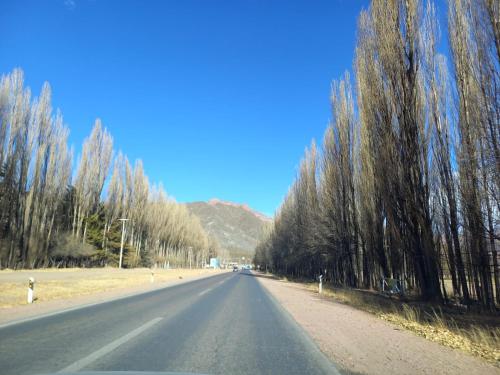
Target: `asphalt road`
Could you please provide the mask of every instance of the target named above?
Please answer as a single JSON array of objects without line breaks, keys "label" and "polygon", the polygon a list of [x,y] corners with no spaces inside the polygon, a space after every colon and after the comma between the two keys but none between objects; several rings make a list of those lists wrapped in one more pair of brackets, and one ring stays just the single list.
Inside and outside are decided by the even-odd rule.
[{"label": "asphalt road", "polygon": [[236,273],[226,273],[134,296],[0,328],[0,375],[89,371],[165,371],[210,374],[336,374],[337,370],[319,350],[311,340],[247,270]]}]

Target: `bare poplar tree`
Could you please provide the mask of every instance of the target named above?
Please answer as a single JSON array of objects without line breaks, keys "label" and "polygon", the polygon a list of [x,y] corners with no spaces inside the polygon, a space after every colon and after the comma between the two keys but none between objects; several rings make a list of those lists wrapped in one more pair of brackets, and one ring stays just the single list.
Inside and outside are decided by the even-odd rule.
[{"label": "bare poplar tree", "polygon": [[[489,28],[483,1],[473,5],[470,0],[449,0],[449,25],[450,43],[452,48],[456,86],[458,91],[458,109],[459,115],[458,124],[460,139],[459,159],[460,187],[470,266],[475,294],[484,306],[493,307],[494,301],[490,261],[493,257],[493,270],[498,300],[499,296],[499,275],[495,242],[495,225],[493,221],[492,202],[498,202],[498,171],[499,166],[498,145],[500,104],[498,100],[498,87],[499,82],[498,61],[494,61],[490,46],[494,39],[494,32]],[[489,231],[490,243],[489,250],[486,240]]]},{"label": "bare poplar tree", "polygon": [[75,184],[76,194],[74,206],[73,223],[73,234],[78,238],[82,235],[85,242],[86,226],[83,225],[87,217],[97,209],[105,180],[108,174],[113,150],[113,141],[111,136],[106,129],[102,128],[101,122],[98,118],[95,123],[94,127],[89,137],[84,142],[82,149],[82,154],[80,159]]}]

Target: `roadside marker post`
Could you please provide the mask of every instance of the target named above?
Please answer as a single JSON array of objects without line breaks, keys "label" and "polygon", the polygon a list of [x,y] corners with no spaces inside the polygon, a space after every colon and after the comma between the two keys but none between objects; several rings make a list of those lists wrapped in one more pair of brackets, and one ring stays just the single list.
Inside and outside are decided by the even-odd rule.
[{"label": "roadside marker post", "polygon": [[32,304],[34,300],[34,289],[35,279],[32,277],[31,276],[28,280],[28,293],[27,300],[28,304]]},{"label": "roadside marker post", "polygon": [[322,283],[323,275],[320,275],[319,278],[319,294],[322,294]]}]

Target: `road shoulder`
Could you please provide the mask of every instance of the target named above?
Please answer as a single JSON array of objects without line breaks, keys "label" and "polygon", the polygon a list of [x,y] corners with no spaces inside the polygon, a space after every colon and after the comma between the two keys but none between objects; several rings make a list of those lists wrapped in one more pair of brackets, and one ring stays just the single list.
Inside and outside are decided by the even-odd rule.
[{"label": "road shoulder", "polygon": [[322,351],[334,362],[348,372],[366,374],[452,374],[462,373],[473,374],[500,374],[500,369],[460,351],[445,347],[415,335],[367,313],[346,305],[321,298],[300,284],[273,279],[259,274],[254,274],[259,281],[305,330],[313,339]]},{"label": "road shoulder", "polygon": [[99,291],[89,294],[82,295],[69,298],[56,299],[47,301],[37,301],[31,305],[26,304],[22,305],[0,308],[0,327],[11,324],[41,317],[96,304],[103,303],[144,293],[169,287],[192,281],[214,276],[219,273],[205,273],[197,275],[190,275],[182,277],[182,279],[173,279],[161,282],[139,284],[139,285],[109,290]]}]

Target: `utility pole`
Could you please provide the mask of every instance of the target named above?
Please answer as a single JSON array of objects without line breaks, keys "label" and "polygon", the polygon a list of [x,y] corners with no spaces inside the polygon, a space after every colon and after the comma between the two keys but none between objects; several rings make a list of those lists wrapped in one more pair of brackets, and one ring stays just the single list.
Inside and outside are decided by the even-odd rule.
[{"label": "utility pole", "polygon": [[117,220],[123,221],[122,222],[122,232],[121,239],[120,254],[119,265],[119,269],[123,268],[122,267],[123,251],[124,242],[125,228],[125,222],[129,220],[130,219],[122,218]]}]

